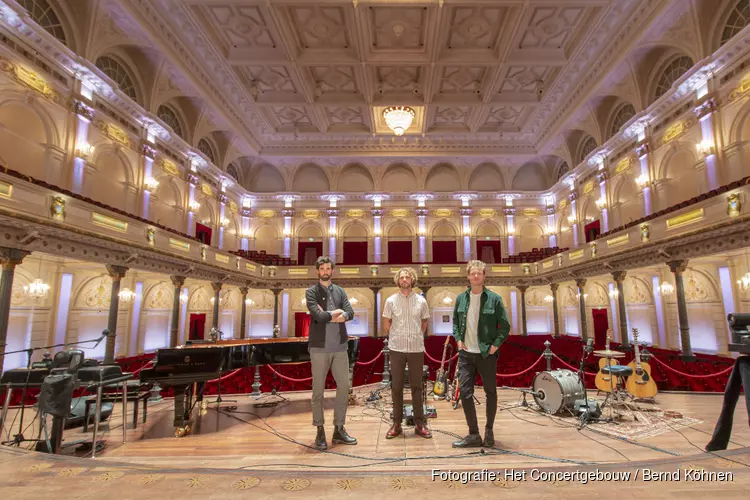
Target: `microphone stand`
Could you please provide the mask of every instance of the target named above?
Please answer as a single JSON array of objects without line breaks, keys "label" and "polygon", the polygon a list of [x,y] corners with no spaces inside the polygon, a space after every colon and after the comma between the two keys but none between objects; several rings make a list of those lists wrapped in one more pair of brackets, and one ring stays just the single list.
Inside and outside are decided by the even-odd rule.
[{"label": "microphone stand", "polygon": [[[107,336],[109,332],[107,330],[97,339],[57,344],[53,345],[22,349],[14,351],[3,353],[3,357],[12,354],[23,353],[27,353],[27,357],[26,377],[22,392],[21,405],[21,409],[18,432],[11,441],[5,441],[0,444],[10,446],[18,446],[23,442],[30,441],[39,442],[45,440],[37,439],[26,439],[23,435],[23,424],[25,409],[25,400],[27,393],[32,367],[32,357],[34,352],[41,350],[46,350],[58,347],[65,347],[95,342],[94,348],[100,344]],[[7,391],[13,390],[8,383]],[[3,414],[3,424],[5,416]]]},{"label": "microphone stand", "polygon": [[[588,402],[586,386],[584,376],[584,368],[585,360],[587,359],[591,352],[588,344],[584,345],[581,360],[579,367],[578,374],[578,378],[582,385],[584,394],[584,400],[585,408],[583,412],[580,416],[580,421],[581,425],[579,429],[583,428],[589,420],[590,416],[590,410]],[[592,351],[593,349],[593,345],[591,345]]]}]

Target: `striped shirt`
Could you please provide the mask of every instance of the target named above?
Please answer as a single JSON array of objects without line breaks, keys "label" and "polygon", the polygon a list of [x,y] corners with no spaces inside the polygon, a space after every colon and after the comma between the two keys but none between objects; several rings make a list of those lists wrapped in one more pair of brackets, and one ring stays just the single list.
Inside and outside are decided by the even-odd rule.
[{"label": "striped shirt", "polygon": [[406,296],[399,291],[387,298],[382,316],[392,320],[389,336],[389,350],[408,353],[413,352],[424,352],[424,341],[421,324],[422,320],[429,319],[430,315],[428,305],[424,297],[413,292]]}]

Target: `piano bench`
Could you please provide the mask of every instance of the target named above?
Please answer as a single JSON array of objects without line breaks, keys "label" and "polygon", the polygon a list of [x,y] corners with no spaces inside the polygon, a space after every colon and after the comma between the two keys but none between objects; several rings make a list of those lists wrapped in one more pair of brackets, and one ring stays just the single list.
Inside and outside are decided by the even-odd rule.
[{"label": "piano bench", "polygon": [[[143,407],[143,411],[142,422],[145,423],[147,418],[147,405],[150,394],[148,391],[141,391],[137,392],[127,392],[127,398],[128,402],[134,402],[133,429],[137,428],[139,401],[142,401]],[[86,399],[83,426],[83,432],[87,432],[91,406],[95,405],[96,401],[96,396],[91,396]],[[109,402],[122,402],[122,393],[111,392],[102,394],[102,404]],[[122,419],[125,420],[125,415]]]}]

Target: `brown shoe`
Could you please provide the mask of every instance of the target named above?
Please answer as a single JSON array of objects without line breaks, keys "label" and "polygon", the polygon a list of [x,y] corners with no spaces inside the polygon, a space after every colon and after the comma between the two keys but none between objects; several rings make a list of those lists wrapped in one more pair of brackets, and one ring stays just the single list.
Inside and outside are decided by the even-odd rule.
[{"label": "brown shoe", "polygon": [[432,434],[428,427],[425,425],[416,425],[415,428],[415,434],[427,439],[432,438]]},{"label": "brown shoe", "polygon": [[402,429],[400,424],[394,423],[389,430],[386,435],[386,439],[392,439],[398,436],[402,433]]}]

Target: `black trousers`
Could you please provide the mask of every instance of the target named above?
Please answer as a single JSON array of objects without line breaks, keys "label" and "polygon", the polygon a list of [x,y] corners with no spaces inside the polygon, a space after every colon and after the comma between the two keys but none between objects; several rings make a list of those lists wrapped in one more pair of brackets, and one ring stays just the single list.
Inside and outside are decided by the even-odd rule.
[{"label": "black trousers", "polygon": [[725,390],[722,409],[714,430],[713,436],[705,449],[709,451],[725,450],[729,442],[732,430],[734,413],[740,394],[741,389],[744,385],[746,405],[748,413],[748,421],[750,425],[750,356],[740,356],[736,361],[727,383]]},{"label": "black trousers", "polygon": [[499,350],[485,359],[478,353],[472,353],[460,350],[458,361],[459,365],[458,372],[460,387],[460,396],[470,435],[479,433],[476,409],[474,402],[474,385],[477,372],[481,377],[486,397],[486,421],[485,428],[492,429],[497,411],[497,382],[496,375]]},{"label": "black trousers", "polygon": [[425,426],[423,387],[423,376],[424,352],[405,353],[396,351],[390,351],[390,364],[392,380],[391,388],[393,405],[393,422],[401,425],[403,418],[404,384],[405,380],[405,369],[408,363],[413,412],[414,425]]}]

